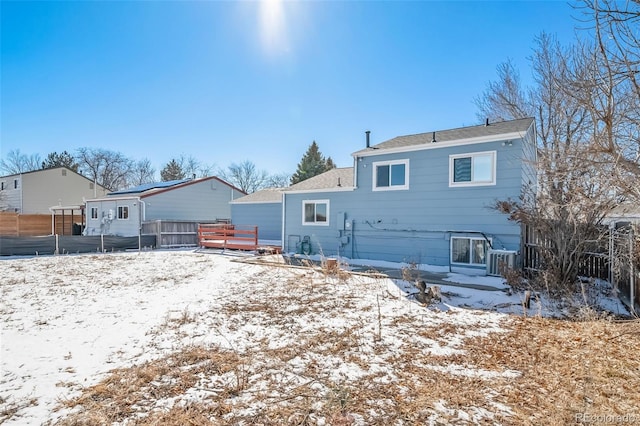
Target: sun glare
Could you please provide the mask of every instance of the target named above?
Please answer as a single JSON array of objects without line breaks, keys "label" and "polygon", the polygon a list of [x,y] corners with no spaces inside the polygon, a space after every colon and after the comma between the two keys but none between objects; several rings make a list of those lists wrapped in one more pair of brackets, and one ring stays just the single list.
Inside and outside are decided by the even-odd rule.
[{"label": "sun glare", "polygon": [[286,19],[283,0],[260,0],[260,34],[262,45],[268,53],[273,54],[288,52],[289,48],[286,31]]}]

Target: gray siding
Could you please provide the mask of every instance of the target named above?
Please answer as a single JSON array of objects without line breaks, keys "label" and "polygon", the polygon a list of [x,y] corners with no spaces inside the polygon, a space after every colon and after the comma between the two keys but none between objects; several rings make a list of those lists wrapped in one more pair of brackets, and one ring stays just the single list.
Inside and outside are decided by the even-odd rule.
[{"label": "gray siding", "polygon": [[[292,252],[300,249],[297,242],[309,236],[313,252],[355,258],[425,263],[436,265],[449,265],[450,236],[480,236],[480,234],[462,232],[469,231],[482,232],[493,241],[493,247],[514,250],[520,250],[520,227],[492,208],[496,201],[509,198],[516,199],[520,196],[524,173],[522,140],[513,140],[513,146],[503,145],[501,141],[380,155],[359,158],[357,162],[357,188],[349,192],[285,193],[285,251]],[[449,188],[449,155],[496,150],[496,185]],[[409,159],[409,190],[372,191],[372,162]],[[330,199],[329,226],[302,226],[302,202],[311,199]],[[342,230],[338,219],[343,213],[352,224],[351,230]]]},{"label": "gray siding", "polygon": [[[0,197],[0,211],[7,211],[11,212],[24,213],[22,210],[22,180],[20,175],[12,175],[0,179],[0,181],[4,183],[4,188],[1,192]],[[14,189],[14,181],[18,180],[18,188]]]},{"label": "gray siding", "polygon": [[[141,218],[140,204],[137,199],[115,199],[111,200],[105,199],[94,201],[87,201],[86,206],[86,224],[85,235],[96,235],[135,236],[139,235]],[[128,219],[118,219],[118,207],[126,205],[129,209]],[[98,208],[98,219],[91,219],[91,208]],[[111,218],[108,216],[111,210]]]},{"label": "gray siding", "polygon": [[258,226],[258,238],[261,240],[276,240],[280,241],[282,237],[282,203],[247,203],[231,204],[231,218],[233,224],[242,225],[253,225]]},{"label": "gray siding", "polygon": [[178,188],[149,195],[143,197],[146,210],[145,221],[162,219],[167,220],[214,221],[218,219],[231,219],[231,210],[229,202],[245,194],[243,194],[216,180],[207,180]]}]

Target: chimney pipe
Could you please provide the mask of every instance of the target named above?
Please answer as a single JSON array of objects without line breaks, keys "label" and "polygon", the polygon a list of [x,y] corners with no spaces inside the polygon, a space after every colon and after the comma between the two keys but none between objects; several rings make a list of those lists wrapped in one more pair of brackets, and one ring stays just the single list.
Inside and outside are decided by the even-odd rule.
[{"label": "chimney pipe", "polygon": [[489,118],[486,118],[485,126],[489,126]]},{"label": "chimney pipe", "polygon": [[436,134],[435,130],[432,134],[432,141],[430,142],[434,143],[437,142],[436,139]]},{"label": "chimney pipe", "polygon": [[369,148],[370,146],[370,132],[368,129],[366,132],[365,130],[366,138],[366,148]]}]

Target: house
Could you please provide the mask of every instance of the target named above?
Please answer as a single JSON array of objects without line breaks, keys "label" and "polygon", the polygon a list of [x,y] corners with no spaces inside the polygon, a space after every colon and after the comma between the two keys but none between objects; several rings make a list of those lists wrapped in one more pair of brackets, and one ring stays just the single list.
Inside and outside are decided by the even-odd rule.
[{"label": "house", "polygon": [[282,201],[284,188],[268,188],[247,195],[230,202],[232,223],[240,225],[254,225],[258,227],[258,239],[263,241],[267,240],[274,241],[280,241],[282,237]]},{"label": "house", "polygon": [[5,211],[23,214],[52,214],[51,208],[62,206],[81,206],[86,198],[94,198],[106,195],[108,191],[90,179],[66,167],[56,167],[0,177],[0,211]]},{"label": "house", "polygon": [[640,224],[640,207],[632,204],[621,204],[615,208],[604,218],[603,223],[613,227],[617,223],[625,224],[628,223]]},{"label": "house", "polygon": [[146,184],[125,190],[110,193],[105,197],[86,200],[86,224],[85,235],[104,235],[135,236],[139,235],[143,222],[161,220],[193,222],[203,222],[230,221],[231,211],[229,202],[247,194],[216,176],[196,179],[186,179]]},{"label": "house", "polygon": [[536,185],[536,143],[534,118],[522,119],[397,137],[370,147],[368,131],[365,149],[353,152],[353,168],[335,169],[292,186],[283,191],[282,242],[284,252],[309,254],[439,265],[466,271],[486,270],[490,249],[506,250],[512,263],[521,246],[521,227],[491,207],[499,200],[520,198],[525,185]]}]

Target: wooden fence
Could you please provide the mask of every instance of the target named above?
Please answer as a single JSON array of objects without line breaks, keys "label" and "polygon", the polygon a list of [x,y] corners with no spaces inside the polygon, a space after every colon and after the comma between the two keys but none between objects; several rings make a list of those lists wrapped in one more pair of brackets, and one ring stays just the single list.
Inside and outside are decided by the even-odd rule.
[{"label": "wooden fence", "polygon": [[54,215],[54,228],[52,233],[52,215],[44,214],[22,214],[11,212],[0,212],[0,236],[24,237],[31,236],[66,235],[79,235],[83,227],[83,216],[78,214]]},{"label": "wooden fence", "polygon": [[258,227],[245,225],[217,224],[200,224],[198,230],[199,244],[201,247],[225,249],[254,250],[258,249]]},{"label": "wooden fence", "polygon": [[[198,229],[201,221],[158,220],[152,221],[143,222],[142,227],[142,235],[155,235],[156,239],[156,247],[162,248],[181,247],[199,247],[199,240]],[[216,221],[216,223],[221,224],[230,223],[225,219]]]},{"label": "wooden fence", "polygon": [[[621,300],[633,311],[640,314],[640,267],[638,260],[640,256],[638,252],[640,248],[636,246],[638,229],[626,224],[625,226],[604,230],[606,237],[602,245],[594,250],[586,253],[578,260],[578,275],[586,277],[597,278],[609,281],[618,290]],[[542,268],[539,248],[550,242],[537,235],[531,227],[523,226],[522,261],[524,271],[533,275]]]}]

